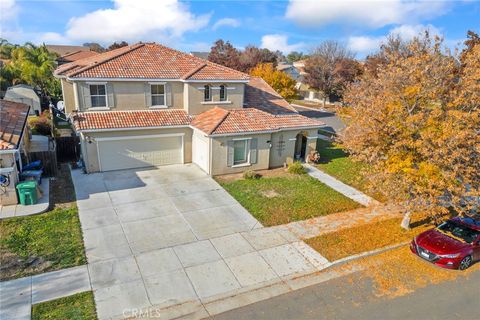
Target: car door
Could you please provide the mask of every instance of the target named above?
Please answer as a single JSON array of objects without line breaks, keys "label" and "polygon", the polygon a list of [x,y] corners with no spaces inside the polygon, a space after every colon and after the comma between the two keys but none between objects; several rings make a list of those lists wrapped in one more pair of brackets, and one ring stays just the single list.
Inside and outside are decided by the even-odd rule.
[{"label": "car door", "polygon": [[472,243],[473,249],[473,257],[474,261],[479,261],[480,259],[480,235],[478,235],[476,240]]}]

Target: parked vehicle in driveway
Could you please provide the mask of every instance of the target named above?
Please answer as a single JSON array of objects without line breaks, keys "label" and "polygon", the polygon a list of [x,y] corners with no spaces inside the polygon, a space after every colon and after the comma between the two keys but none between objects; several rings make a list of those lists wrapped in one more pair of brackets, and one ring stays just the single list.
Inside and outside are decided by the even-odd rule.
[{"label": "parked vehicle in driveway", "polygon": [[464,270],[471,266],[476,261],[480,261],[480,220],[467,217],[457,217],[444,222],[437,227],[426,231],[415,237],[411,243],[410,248],[413,253],[426,260],[438,266],[446,268]]}]

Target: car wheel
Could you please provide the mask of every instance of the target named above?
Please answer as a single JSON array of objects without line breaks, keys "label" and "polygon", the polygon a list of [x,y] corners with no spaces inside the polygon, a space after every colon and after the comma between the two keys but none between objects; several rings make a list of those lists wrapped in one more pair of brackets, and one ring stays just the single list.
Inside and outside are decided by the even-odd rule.
[{"label": "car wheel", "polygon": [[464,270],[468,269],[471,265],[472,264],[472,260],[471,256],[467,256],[460,262],[459,269],[460,270]]}]

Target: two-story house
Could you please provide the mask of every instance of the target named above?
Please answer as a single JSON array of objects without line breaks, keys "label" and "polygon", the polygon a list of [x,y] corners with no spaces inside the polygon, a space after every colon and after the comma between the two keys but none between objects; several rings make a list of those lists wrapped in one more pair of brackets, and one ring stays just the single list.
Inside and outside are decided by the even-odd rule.
[{"label": "two-story house", "polygon": [[240,172],[249,169],[258,170],[276,167],[303,157],[316,148],[317,130],[323,123],[300,115],[280,96],[260,78],[252,78],[243,73],[155,43],[140,43],[72,62],[59,67],[54,74],[61,80],[66,113],[71,115],[75,130],[80,137],[83,162],[87,172],[93,172],[193,162],[210,175]]}]

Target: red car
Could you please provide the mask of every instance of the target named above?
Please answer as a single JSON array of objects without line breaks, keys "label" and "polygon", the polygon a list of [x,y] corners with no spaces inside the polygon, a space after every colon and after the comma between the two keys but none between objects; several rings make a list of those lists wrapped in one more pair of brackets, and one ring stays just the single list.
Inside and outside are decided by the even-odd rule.
[{"label": "red car", "polygon": [[411,243],[410,248],[413,253],[426,260],[433,263],[438,266],[451,269],[457,269],[464,270],[471,266],[476,261],[480,260],[480,220],[476,220],[471,218],[457,217],[444,222],[437,227],[424,232],[415,237]]}]

